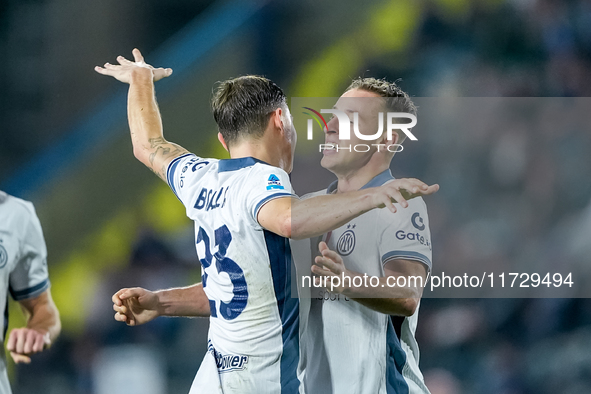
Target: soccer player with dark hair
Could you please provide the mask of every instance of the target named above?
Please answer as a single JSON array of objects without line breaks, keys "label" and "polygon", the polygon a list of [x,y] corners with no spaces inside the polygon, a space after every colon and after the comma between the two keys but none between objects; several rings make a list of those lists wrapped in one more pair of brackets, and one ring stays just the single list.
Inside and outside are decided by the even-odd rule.
[{"label": "soccer player with dark hair", "polygon": [[[167,183],[186,208],[187,216],[195,221],[196,247],[202,267],[202,282],[191,287],[153,292],[143,289],[122,289],[113,296],[116,319],[132,325],[140,324],[159,316],[210,316],[208,350],[191,388],[191,393],[298,393],[300,383],[295,373],[299,357],[298,328],[299,304],[297,298],[291,298],[291,255],[288,238],[307,238],[320,235],[371,209],[385,207],[395,210],[392,200],[407,206],[406,199],[435,192],[438,186],[428,186],[417,180],[401,180],[397,183],[347,194],[320,197],[301,201],[293,194],[288,174],[292,168],[296,136],[283,92],[275,83],[263,77],[245,76],[222,82],[214,94],[212,110],[219,129],[218,138],[232,158],[225,160],[199,157],[164,139],[161,119],[154,94],[154,81],[169,76],[173,70],[152,67],[146,64],[140,52],[134,49],[134,62],[118,57],[119,66],[108,64],[95,70],[129,84],[128,114],[134,155]],[[337,207],[346,205],[349,209],[346,214]]]}]

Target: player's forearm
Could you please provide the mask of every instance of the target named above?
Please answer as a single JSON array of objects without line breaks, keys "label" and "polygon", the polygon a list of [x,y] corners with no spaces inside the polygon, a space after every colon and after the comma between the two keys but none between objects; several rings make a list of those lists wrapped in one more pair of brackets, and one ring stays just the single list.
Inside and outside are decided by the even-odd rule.
[{"label": "player's forearm", "polygon": [[53,301],[50,292],[46,291],[33,302],[24,306],[28,316],[27,323],[27,328],[44,331],[49,333],[50,343],[53,343],[58,336],[61,330],[61,324],[58,310]]},{"label": "player's forearm", "polygon": [[151,140],[163,137],[162,122],[159,110],[156,102],[154,84],[151,70],[142,68],[139,68],[131,74],[131,81],[129,86],[128,101],[128,118],[132,142],[136,157],[143,162],[145,153],[150,151]]},{"label": "player's forearm", "polygon": [[144,68],[139,68],[132,73],[128,97],[128,118],[133,148],[134,156],[164,180],[166,175],[166,166],[171,159],[187,152],[186,150],[176,144],[164,140],[162,121],[156,100],[152,71]]},{"label": "player's forearm", "polygon": [[420,298],[351,298],[355,301],[369,308],[378,312],[390,315],[407,316],[412,316],[415,312]]},{"label": "player's forearm", "polygon": [[181,288],[176,288],[165,290],[156,291],[159,301],[159,306],[158,308],[160,316],[179,317],[206,317],[210,315],[209,301],[204,291],[201,283]]},{"label": "player's forearm", "polygon": [[321,235],[336,228],[340,227],[356,217],[376,207],[371,195],[369,189],[340,194],[318,196],[302,200],[293,200],[291,210],[291,238],[296,239],[302,239],[309,238]]},{"label": "player's forearm", "polygon": [[[422,294],[422,289],[417,287],[398,287],[391,285],[396,282],[395,277],[390,277],[390,281],[387,277],[379,277],[379,282],[375,282],[371,283],[369,275],[363,275],[359,273],[349,271],[347,275],[351,277],[351,284],[356,283],[362,283],[362,286],[347,286],[342,292],[342,294],[371,309],[379,312],[391,315],[411,316],[415,311]],[[354,281],[354,277],[360,278]]]}]

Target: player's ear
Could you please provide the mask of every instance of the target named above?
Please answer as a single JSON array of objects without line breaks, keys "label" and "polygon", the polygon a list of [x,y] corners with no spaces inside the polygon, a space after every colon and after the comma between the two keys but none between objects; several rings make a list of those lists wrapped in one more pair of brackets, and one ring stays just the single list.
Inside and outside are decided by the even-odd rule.
[{"label": "player's ear", "polygon": [[392,135],[392,139],[388,139],[387,134],[388,133],[383,133],[381,144],[384,144],[387,148],[393,145],[399,144],[403,141],[401,141],[399,133],[393,130]]},{"label": "player's ear", "polygon": [[277,108],[272,114],[271,116],[271,120],[273,123],[274,128],[277,129],[283,130],[284,128],[283,120],[282,119],[283,111],[281,108]]},{"label": "player's ear", "polygon": [[225,141],[221,133],[219,131],[218,133],[218,139],[220,143],[221,143],[225,150],[229,152],[229,150]]}]

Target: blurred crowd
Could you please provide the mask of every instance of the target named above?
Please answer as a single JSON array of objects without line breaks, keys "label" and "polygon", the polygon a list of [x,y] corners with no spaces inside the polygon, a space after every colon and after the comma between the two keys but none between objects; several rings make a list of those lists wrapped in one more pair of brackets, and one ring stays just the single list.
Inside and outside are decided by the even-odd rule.
[{"label": "blurred crowd", "polygon": [[[434,269],[453,266],[484,266],[519,272],[548,272],[577,269],[579,281],[588,280],[591,260],[591,128],[589,115],[591,86],[591,1],[541,1],[515,0],[491,11],[485,2],[478,2],[468,14],[443,14],[434,8],[425,15],[416,48],[420,64],[410,80],[424,96],[581,97],[574,99],[508,99],[500,103],[505,109],[500,118],[473,122],[467,127],[455,122],[440,124],[440,136],[414,148],[408,143],[407,154],[394,159],[394,166],[400,175],[411,173],[441,184],[440,199],[428,202],[434,250]],[[591,301],[587,298],[545,298],[525,299],[498,298],[494,299],[423,299],[417,335],[421,349],[421,365],[433,394],[464,393],[503,394],[591,392]],[[466,107],[473,111],[473,119],[479,116],[477,105],[464,101]],[[488,99],[474,99],[485,106],[496,106]]]}]

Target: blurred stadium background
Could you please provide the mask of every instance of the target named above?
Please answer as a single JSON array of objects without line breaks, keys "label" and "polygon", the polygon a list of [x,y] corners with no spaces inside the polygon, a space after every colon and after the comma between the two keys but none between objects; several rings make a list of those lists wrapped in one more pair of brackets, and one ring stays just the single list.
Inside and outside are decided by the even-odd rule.
[{"label": "blurred stadium background", "polygon": [[[396,78],[412,96],[581,97],[591,94],[591,0],[484,0],[250,1],[144,0],[77,2],[62,0],[0,0],[0,189],[35,202],[49,248],[52,291],[62,316],[63,334],[50,351],[36,356],[30,366],[9,366],[15,394],[186,393],[205,351],[208,319],[161,319],[133,329],[113,321],[110,297],[119,287],[142,286],[152,289],[191,284],[199,280],[192,225],[170,190],[132,157],[126,122],[124,85],[94,73],[93,68],[139,47],[150,64],[174,68],[175,74],[157,87],[167,138],[203,156],[226,157],[218,145],[208,103],[214,82],[251,72],[268,76],[284,88],[288,96],[338,96],[355,75]],[[429,202],[435,271],[440,261],[491,259],[502,261],[541,261],[551,267],[565,261],[591,264],[591,134],[588,129],[561,127],[551,130],[492,134],[470,139],[468,144],[453,144],[462,137],[444,129],[444,137],[414,145],[394,161],[394,176],[414,176],[443,187]],[[587,299],[423,299],[418,332],[422,369],[433,394],[472,393],[495,394],[591,393],[591,302]],[[23,324],[21,312],[11,305],[11,327]],[[509,208],[514,215],[500,215]]]}]

